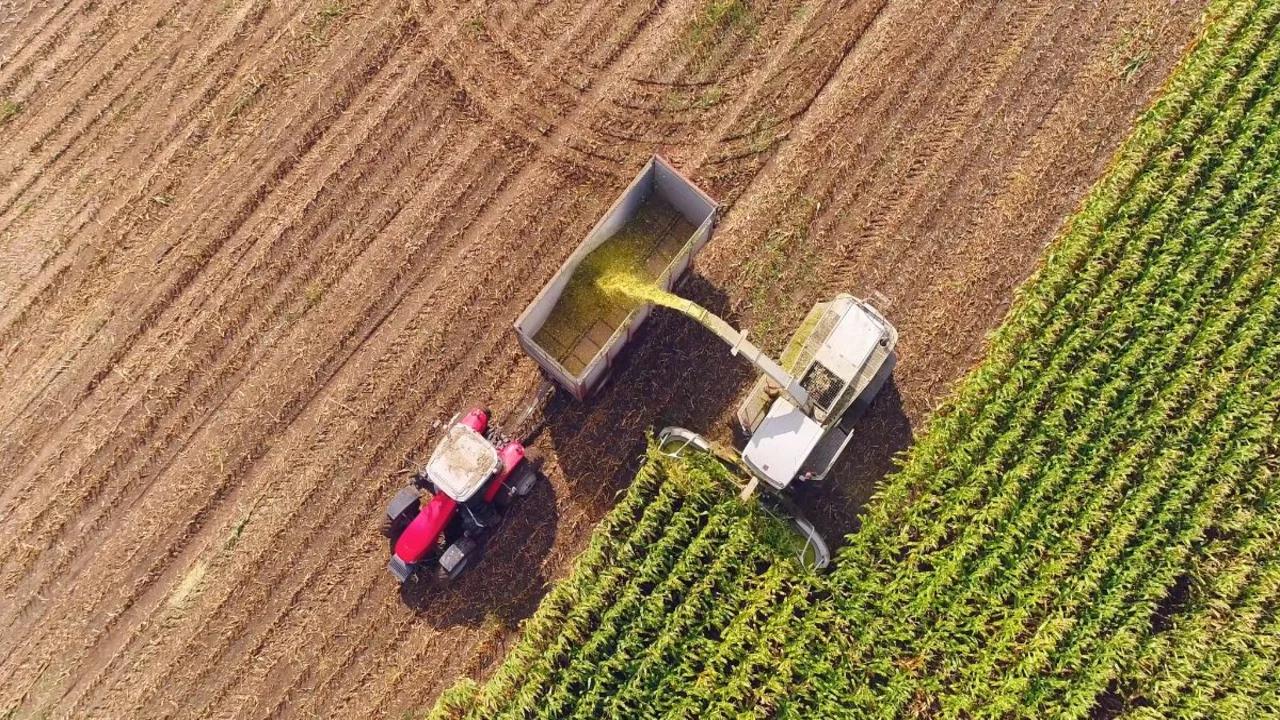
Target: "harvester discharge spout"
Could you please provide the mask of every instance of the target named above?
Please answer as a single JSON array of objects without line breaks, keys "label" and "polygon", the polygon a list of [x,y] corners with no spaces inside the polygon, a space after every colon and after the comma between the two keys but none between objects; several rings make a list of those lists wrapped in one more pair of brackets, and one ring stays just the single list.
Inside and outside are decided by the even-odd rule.
[{"label": "harvester discharge spout", "polygon": [[729,323],[700,306],[693,303],[688,303],[691,308],[683,311],[730,345],[731,354],[742,357],[752,364],[785,394],[789,397],[795,405],[807,414],[811,412],[811,402],[809,393],[794,376],[784,370],[776,361],[747,339],[747,333],[733,328]]},{"label": "harvester discharge spout", "polygon": [[733,355],[743,356],[784,392],[796,406],[806,413],[810,412],[812,406],[808,392],[795,377],[788,373],[775,361],[747,339],[745,332],[736,329],[723,319],[698,304],[666,291],[631,274],[624,272],[616,272],[603,275],[595,280],[603,292],[613,295],[626,295],[637,301],[650,302],[678,311],[701,324],[728,344]]}]

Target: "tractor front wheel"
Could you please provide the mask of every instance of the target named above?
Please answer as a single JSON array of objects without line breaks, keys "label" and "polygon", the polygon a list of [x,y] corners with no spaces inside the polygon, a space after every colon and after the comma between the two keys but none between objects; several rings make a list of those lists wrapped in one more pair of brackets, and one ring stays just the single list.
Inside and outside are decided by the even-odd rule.
[{"label": "tractor front wheel", "polygon": [[446,570],[444,567],[438,566],[436,574],[438,579],[442,581],[451,581],[455,580],[463,574],[469,566],[470,558],[464,558],[451,570]]},{"label": "tractor front wheel", "polygon": [[480,550],[480,544],[472,538],[463,538],[448,547],[439,559],[437,566],[437,579],[454,581],[463,574],[477,557]]}]

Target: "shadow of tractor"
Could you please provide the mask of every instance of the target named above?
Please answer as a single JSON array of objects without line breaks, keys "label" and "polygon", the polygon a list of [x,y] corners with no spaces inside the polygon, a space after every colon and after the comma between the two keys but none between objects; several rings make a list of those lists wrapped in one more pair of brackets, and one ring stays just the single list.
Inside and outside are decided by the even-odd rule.
[{"label": "shadow of tractor", "polygon": [[900,390],[891,376],[864,415],[856,421],[853,438],[833,469],[821,482],[797,485],[794,489],[796,503],[815,525],[833,550],[843,544],[845,536],[857,530],[862,512],[886,475],[896,470],[896,457],[909,447],[913,439],[913,428],[904,410]]},{"label": "shadow of tractor", "polygon": [[544,478],[537,483],[532,492],[510,508],[501,526],[494,530],[482,547],[481,557],[462,576],[453,581],[436,579],[430,571],[423,572],[421,578],[405,583],[400,590],[401,599],[419,618],[440,629],[462,625],[475,627],[487,622],[498,622],[511,628],[532,614],[544,593],[547,581],[541,570],[554,543],[558,522],[554,486]]}]

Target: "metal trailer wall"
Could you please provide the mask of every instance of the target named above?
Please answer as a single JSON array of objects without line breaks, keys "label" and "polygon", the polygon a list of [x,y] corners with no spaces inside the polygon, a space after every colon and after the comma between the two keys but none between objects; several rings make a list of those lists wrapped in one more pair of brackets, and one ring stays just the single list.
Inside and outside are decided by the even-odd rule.
[{"label": "metal trailer wall", "polygon": [[671,291],[691,264],[693,258],[709,240],[716,221],[718,204],[679,172],[664,158],[655,154],[647,163],[546,285],[516,320],[515,329],[519,343],[554,382],[563,387],[579,400],[585,400],[608,376],[619,355],[643,324],[652,310],[652,305],[646,304],[631,312],[603,346],[600,352],[576,375],[568,371],[552,354],[533,339],[551,314],[581,261],[625,225],[654,192],[664,199],[688,221],[697,228],[659,277],[657,283],[665,290]]}]

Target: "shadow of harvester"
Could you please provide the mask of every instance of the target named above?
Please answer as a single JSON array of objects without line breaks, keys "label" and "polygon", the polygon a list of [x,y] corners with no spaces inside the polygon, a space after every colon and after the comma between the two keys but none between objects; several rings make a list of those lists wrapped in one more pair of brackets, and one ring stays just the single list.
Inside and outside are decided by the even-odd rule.
[{"label": "shadow of harvester", "polygon": [[[644,449],[644,432],[670,425],[683,426],[723,442],[733,442],[735,426],[728,418],[757,375],[753,367],[730,354],[719,338],[678,313],[658,308],[621,357],[608,384],[584,404],[562,394],[549,412],[548,433],[572,493],[585,499],[589,514],[597,518],[606,512],[634,474]],[[854,438],[833,471],[820,483],[796,488],[796,502],[834,548],[856,527],[857,517],[883,477],[894,468],[894,457],[910,445],[913,432],[892,376],[863,417],[856,422]],[[678,292],[736,325],[736,318],[724,293],[696,274],[689,274]]]},{"label": "shadow of harvester", "polygon": [[853,438],[833,469],[822,481],[808,485],[800,484],[795,487],[795,501],[833,549],[843,544],[845,536],[857,530],[861,513],[884,478],[896,469],[895,457],[911,445],[913,438],[913,429],[903,407],[901,394],[892,375],[864,415],[855,422]]}]

